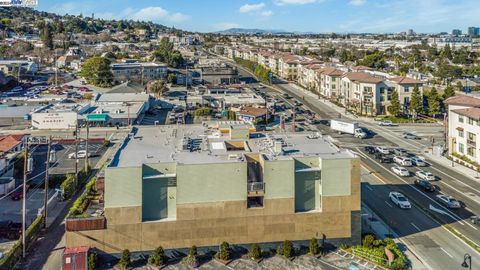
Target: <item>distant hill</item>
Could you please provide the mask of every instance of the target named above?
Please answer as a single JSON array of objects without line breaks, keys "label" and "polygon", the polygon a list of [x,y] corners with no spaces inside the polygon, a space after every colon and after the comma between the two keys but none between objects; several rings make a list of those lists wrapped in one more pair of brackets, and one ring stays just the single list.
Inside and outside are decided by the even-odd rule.
[{"label": "distant hill", "polygon": [[284,35],[295,34],[292,32],[290,32],[282,30],[276,30],[256,29],[236,28],[232,28],[221,31],[220,31],[216,33],[225,34],[245,34],[249,35],[258,34],[262,35],[273,34],[279,35],[280,34],[286,34]]}]

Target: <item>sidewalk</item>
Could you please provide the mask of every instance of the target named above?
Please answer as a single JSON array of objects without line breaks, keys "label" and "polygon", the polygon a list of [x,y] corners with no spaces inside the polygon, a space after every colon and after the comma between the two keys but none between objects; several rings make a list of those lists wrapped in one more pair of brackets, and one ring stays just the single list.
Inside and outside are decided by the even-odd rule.
[{"label": "sidewalk", "polygon": [[458,173],[463,175],[477,182],[478,183],[480,183],[480,173],[472,169],[460,164],[455,162],[453,167],[452,165],[452,161],[447,158],[444,156],[439,156],[432,154],[429,150],[428,153],[426,151],[424,155],[428,158],[441,165],[457,172]]},{"label": "sidewalk", "polygon": [[389,226],[378,216],[366,205],[362,202],[362,230],[367,228],[373,232],[378,237],[382,239],[389,237],[394,237],[395,242],[399,242],[403,245],[404,249],[402,250],[411,264],[411,269],[419,270],[428,269],[415,253],[412,252],[408,247],[395,232],[391,230]]}]

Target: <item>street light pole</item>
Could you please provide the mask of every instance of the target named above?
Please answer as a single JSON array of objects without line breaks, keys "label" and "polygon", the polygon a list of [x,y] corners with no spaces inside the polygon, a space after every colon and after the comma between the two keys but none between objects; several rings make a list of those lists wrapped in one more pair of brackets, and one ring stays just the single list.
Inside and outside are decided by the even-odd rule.
[{"label": "street light pole", "polygon": [[[472,268],[472,259],[471,254],[470,256],[467,252],[464,256],[464,260],[462,264],[460,265],[465,268],[469,268],[469,270],[473,269]],[[468,264],[467,262],[468,260]]]},{"label": "street light pole", "polygon": [[26,230],[26,185],[27,181],[28,165],[28,138],[27,136],[26,143],[24,146],[24,165],[22,195],[23,195],[22,202],[22,257],[25,258],[26,256],[26,238],[25,234]]},{"label": "street light pole", "polygon": [[44,228],[47,228],[47,224],[48,204],[48,197],[49,177],[49,172],[50,160],[51,144],[52,138],[50,135],[48,143],[47,156],[46,162],[45,179],[45,183],[44,192],[45,190],[44,199]]}]

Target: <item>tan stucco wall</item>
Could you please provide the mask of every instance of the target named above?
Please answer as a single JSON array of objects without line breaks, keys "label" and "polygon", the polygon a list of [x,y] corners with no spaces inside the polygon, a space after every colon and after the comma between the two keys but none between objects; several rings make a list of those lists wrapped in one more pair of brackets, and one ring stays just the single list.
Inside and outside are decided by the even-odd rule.
[{"label": "tan stucco wall", "polygon": [[[177,207],[177,220],[131,224],[118,224],[119,221],[128,221],[131,213],[136,211],[141,212],[139,208],[133,208],[129,211],[122,209],[110,209],[106,214],[108,221],[106,230],[71,232],[66,233],[66,247],[72,247],[86,245],[96,247],[106,252],[116,253],[128,247],[131,251],[152,250],[161,244],[164,248],[177,248],[188,247],[192,245],[203,246],[215,246],[224,241],[240,244],[245,243],[278,242],[286,239],[293,240],[305,240],[314,237],[320,237],[324,234],[329,238],[349,238],[351,234],[351,203],[350,196],[336,198],[330,196],[326,202],[331,211],[302,213],[294,214],[294,199],[279,199],[265,200],[265,208],[251,209],[246,209],[246,201],[194,204],[185,204]],[[112,219],[117,223],[112,223]]]}]

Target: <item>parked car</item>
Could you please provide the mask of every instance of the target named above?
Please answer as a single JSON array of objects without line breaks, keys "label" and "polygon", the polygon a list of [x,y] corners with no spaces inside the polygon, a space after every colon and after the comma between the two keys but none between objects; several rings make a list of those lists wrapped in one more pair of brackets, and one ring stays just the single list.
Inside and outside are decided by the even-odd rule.
[{"label": "parked car", "polygon": [[480,224],[480,216],[473,216],[469,219],[471,219],[472,224]]},{"label": "parked car", "polygon": [[393,162],[392,157],[391,157],[388,155],[377,152],[377,154],[376,152],[374,158],[380,161],[380,163],[391,163]]},{"label": "parked car", "polygon": [[[10,194],[10,198],[15,201],[17,201],[23,199],[23,185],[20,185],[15,191]],[[30,185],[26,184],[26,194],[29,191],[30,187]]]},{"label": "parked car", "polygon": [[383,154],[390,154],[390,150],[388,148],[379,146],[375,148],[376,151]]},{"label": "parked car", "polygon": [[396,156],[406,156],[408,153],[408,151],[402,148],[395,148],[394,147],[393,152]]},{"label": "parked car", "polygon": [[398,164],[404,166],[412,166],[412,164],[411,159],[406,157],[400,156],[394,156],[393,161]]},{"label": "parked car", "polygon": [[[69,159],[73,159],[77,158],[82,159],[80,158],[86,158],[87,155],[86,150],[81,150],[77,152],[77,156],[79,157],[76,157],[75,152],[74,153],[70,153],[68,156]],[[91,157],[91,156],[90,152],[88,156]]]},{"label": "parked car", "polygon": [[434,192],[436,190],[435,186],[430,183],[429,181],[420,179],[416,179],[414,182],[414,184],[425,191],[432,192]]},{"label": "parked car", "polygon": [[460,208],[461,206],[460,202],[451,196],[443,195],[437,195],[436,197],[437,201],[438,201],[444,205],[449,208],[456,209]]},{"label": "parked car", "polygon": [[427,164],[424,159],[422,159],[419,157],[414,156],[416,157],[410,157],[413,166],[422,167],[428,166],[427,165]]},{"label": "parked car", "polygon": [[416,172],[416,176],[423,180],[430,181],[435,181],[436,178],[435,177],[433,174],[427,171],[426,171],[421,170]]},{"label": "parked car", "polygon": [[379,125],[382,126],[395,126],[398,124],[394,124],[391,120],[386,120],[379,122]]},{"label": "parked car", "polygon": [[402,137],[406,139],[421,140],[421,137],[418,136],[414,134],[408,132],[404,132],[402,136],[404,136]]},{"label": "parked car", "polygon": [[365,146],[364,148],[365,152],[369,153],[370,154],[374,154],[375,152],[375,147],[373,146]]},{"label": "parked car", "polygon": [[402,194],[398,192],[390,192],[389,195],[390,200],[396,205],[403,209],[410,209],[411,207],[411,205],[408,199]]},{"label": "parked car", "polygon": [[395,167],[391,167],[391,170],[396,174],[400,176],[402,176],[406,177],[410,176],[410,173],[406,168],[398,166],[393,166]]}]

